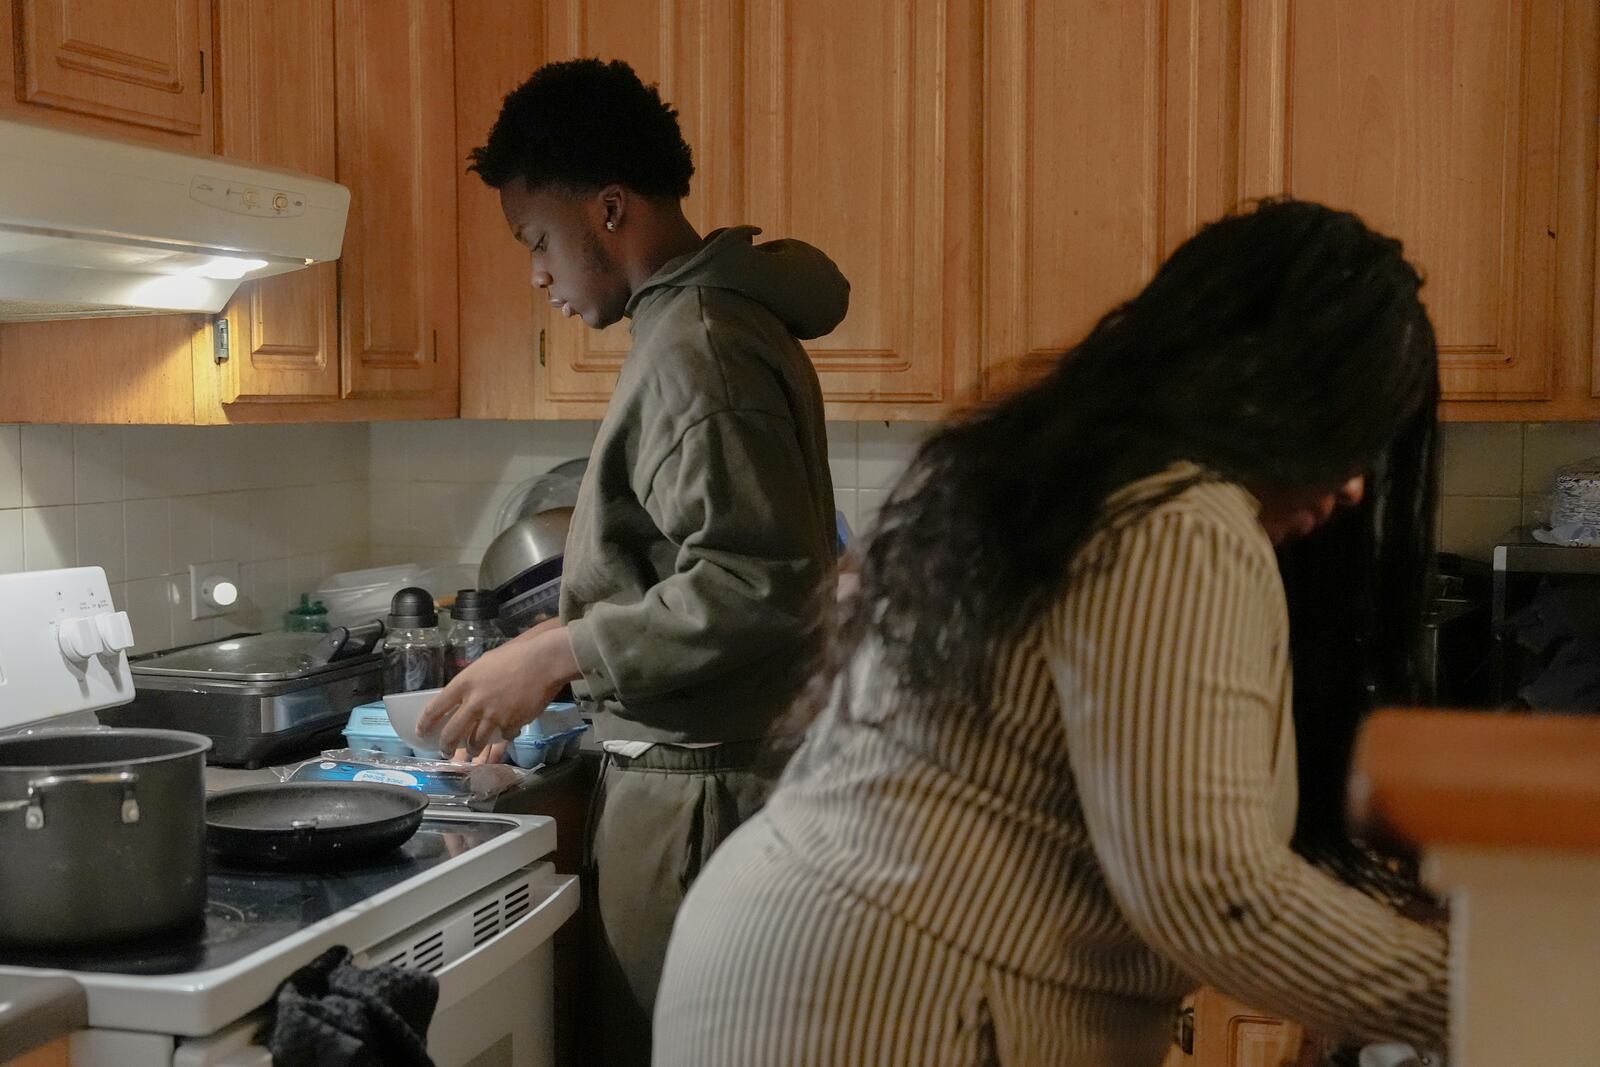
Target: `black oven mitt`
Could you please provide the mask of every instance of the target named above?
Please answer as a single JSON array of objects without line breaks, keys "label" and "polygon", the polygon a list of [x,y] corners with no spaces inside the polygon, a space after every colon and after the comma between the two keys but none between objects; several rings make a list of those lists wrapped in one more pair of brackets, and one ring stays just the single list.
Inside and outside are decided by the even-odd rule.
[{"label": "black oven mitt", "polygon": [[337,945],[289,976],[278,989],[263,1033],[276,1067],[434,1067],[426,1048],[426,1035],[438,1001],[438,981],[433,975],[414,969],[384,964],[362,969],[352,964],[349,949]]}]

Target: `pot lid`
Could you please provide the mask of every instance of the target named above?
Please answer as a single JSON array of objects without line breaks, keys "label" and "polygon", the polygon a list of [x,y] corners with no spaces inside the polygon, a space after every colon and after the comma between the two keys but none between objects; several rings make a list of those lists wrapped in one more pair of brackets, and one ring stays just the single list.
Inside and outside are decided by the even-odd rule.
[{"label": "pot lid", "polygon": [[357,660],[347,659],[325,662],[311,654],[324,635],[299,632],[276,632],[235,637],[140,658],[130,663],[134,676],[182,677],[226,681],[275,681],[295,679],[347,668]]}]

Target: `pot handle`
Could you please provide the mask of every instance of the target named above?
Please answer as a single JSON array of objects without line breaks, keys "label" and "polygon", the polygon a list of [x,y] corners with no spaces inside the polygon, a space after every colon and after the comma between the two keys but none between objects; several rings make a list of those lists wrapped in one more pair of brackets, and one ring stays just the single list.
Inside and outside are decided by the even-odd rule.
[{"label": "pot handle", "polygon": [[54,775],[29,780],[28,793],[25,799],[0,802],[0,814],[25,808],[24,827],[30,830],[44,829],[45,823],[43,803],[43,791],[65,784],[122,785],[123,797],[120,812],[121,821],[125,824],[139,823],[141,815],[134,788],[140,777],[133,771],[116,772],[96,772]]},{"label": "pot handle", "polygon": [[63,977],[40,978],[0,977],[0,1062],[7,1062],[88,1025],[87,999],[85,990],[77,981]]}]

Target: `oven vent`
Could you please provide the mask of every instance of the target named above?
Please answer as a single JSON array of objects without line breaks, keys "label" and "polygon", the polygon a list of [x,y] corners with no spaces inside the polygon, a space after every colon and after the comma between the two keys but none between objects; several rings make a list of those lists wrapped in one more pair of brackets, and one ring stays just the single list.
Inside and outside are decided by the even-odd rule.
[{"label": "oven vent", "polygon": [[430,973],[439,970],[444,961],[444,933],[441,929],[412,947],[410,966]]},{"label": "oven vent", "polygon": [[525,882],[508,891],[504,899],[504,922],[506,926],[510,926],[528,913],[531,909],[531,887],[529,883]]},{"label": "oven vent", "polygon": [[445,970],[476,949],[490,943],[532,915],[552,886],[560,886],[549,862],[516,872],[458,902],[443,914],[438,914],[372,947],[363,954],[364,962],[392,964],[437,974]]},{"label": "oven vent", "polygon": [[475,910],[473,917],[473,946],[477,947],[500,932],[502,925],[501,917],[502,909],[502,900],[498,898]]}]

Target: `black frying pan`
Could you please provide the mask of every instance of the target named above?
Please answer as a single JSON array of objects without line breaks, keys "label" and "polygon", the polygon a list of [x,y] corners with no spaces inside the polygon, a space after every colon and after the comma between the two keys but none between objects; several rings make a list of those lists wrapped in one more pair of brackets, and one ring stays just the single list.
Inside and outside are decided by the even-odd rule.
[{"label": "black frying pan", "polygon": [[418,792],[398,786],[375,783],[314,782],[247,787],[218,792],[206,798],[207,846],[222,861],[240,866],[305,867],[367,860],[400,846],[414,834],[422,821],[428,799]]}]

